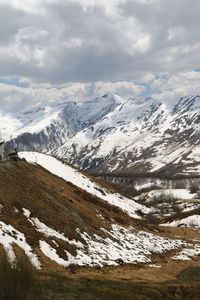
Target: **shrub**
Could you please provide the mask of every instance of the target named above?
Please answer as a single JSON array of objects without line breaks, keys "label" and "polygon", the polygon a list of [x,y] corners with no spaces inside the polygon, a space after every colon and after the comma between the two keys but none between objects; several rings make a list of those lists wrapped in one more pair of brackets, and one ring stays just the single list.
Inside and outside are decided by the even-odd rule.
[{"label": "shrub", "polygon": [[196,194],[196,199],[200,199],[200,190],[198,190]]},{"label": "shrub", "polygon": [[77,272],[78,268],[79,267],[75,264],[70,264],[68,267],[69,270],[71,274],[75,274]]},{"label": "shrub", "polygon": [[177,278],[182,280],[183,281],[200,281],[200,267],[196,266],[197,267],[190,267],[182,271],[177,277]]},{"label": "shrub", "polygon": [[180,214],[182,212],[183,208],[178,205],[178,203],[173,203],[171,207],[172,212],[176,214]]},{"label": "shrub", "polygon": [[181,180],[177,180],[179,181],[175,181],[173,184],[173,188],[176,189],[185,189],[186,187],[186,183]]},{"label": "shrub", "polygon": [[195,183],[193,183],[192,185],[191,183],[190,189],[189,187],[190,190],[191,195],[192,194],[196,193],[199,189],[199,185]]},{"label": "shrub", "polygon": [[[177,199],[172,195],[174,194],[166,193],[162,192],[162,193],[155,195],[152,198],[148,199],[148,206],[154,207],[157,211],[158,216],[162,216],[172,214],[180,214],[182,210],[182,208],[177,201]],[[150,218],[152,219],[151,215]],[[156,221],[155,222],[156,224]]]},{"label": "shrub", "polygon": [[176,200],[172,194],[165,194],[164,192],[162,193],[161,193],[157,195],[155,195],[148,201],[151,206],[156,206],[160,204],[165,204],[169,203],[168,204],[173,202],[176,201]]},{"label": "shrub", "polygon": [[33,276],[32,271],[29,266],[25,263],[25,261],[21,259],[19,262],[12,265],[9,262],[5,254],[0,257],[0,299],[3,300],[23,300],[28,299],[28,293],[31,286],[33,282]]},{"label": "shrub", "polygon": [[155,213],[151,212],[149,212],[146,216],[146,220],[151,224],[158,224],[159,223],[159,219]]}]

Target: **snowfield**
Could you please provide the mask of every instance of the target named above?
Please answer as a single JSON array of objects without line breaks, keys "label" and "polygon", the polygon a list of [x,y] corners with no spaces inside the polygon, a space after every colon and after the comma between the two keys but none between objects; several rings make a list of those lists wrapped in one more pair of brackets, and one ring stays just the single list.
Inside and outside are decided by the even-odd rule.
[{"label": "snowfield", "polygon": [[[185,97],[165,104],[151,98],[137,98],[123,99],[115,95],[110,94],[82,103],[71,102],[47,107],[40,107],[17,116],[0,113],[2,136],[8,142],[7,147],[13,144],[14,137],[19,149],[34,149],[61,157],[73,164],[86,170],[91,168],[105,172],[115,172],[127,170],[131,172],[147,168],[147,172],[159,171],[162,167],[163,174],[171,170],[180,175],[200,174],[200,151],[199,140],[200,124],[199,120],[200,112],[200,96]],[[161,254],[167,251],[176,250],[171,259],[176,260],[191,260],[191,257],[200,256],[200,241],[192,242],[186,238],[168,238],[133,228],[115,224],[113,218],[106,228],[99,228],[96,234],[85,227],[81,227],[81,222],[77,222],[74,229],[77,240],[69,238],[66,228],[59,232],[49,226],[40,220],[40,216],[34,216],[24,203],[21,216],[39,237],[34,250],[25,234],[17,230],[12,226],[0,221],[0,243],[4,248],[11,263],[15,262],[15,245],[23,250],[34,267],[38,269],[42,268],[42,259],[41,252],[51,260],[62,266],[67,267],[72,264],[89,267],[111,265],[117,266],[122,263],[146,263],[152,268],[159,268],[161,263],[155,264],[151,254]],[[25,159],[28,163],[38,165],[55,175],[105,202],[118,208],[131,218],[140,219],[138,211],[147,214],[154,211],[138,202],[107,189],[81,173],[76,169],[47,154],[30,151],[18,152],[20,159]],[[156,190],[143,194],[150,207],[153,197],[159,197],[164,201],[171,196],[176,200],[183,212],[198,208],[199,204],[195,194],[189,192],[188,185],[184,183],[183,189],[175,189],[169,184],[166,189],[162,190],[162,180],[149,178],[146,182],[138,181],[135,187],[138,190],[155,186]],[[173,222],[162,224],[163,226],[200,228],[200,215],[193,215],[176,221],[178,215],[174,214]],[[103,213],[95,209],[94,214],[95,218],[104,219]],[[21,213],[20,209],[13,208],[15,212]],[[4,209],[0,203],[0,212]],[[171,228],[171,231],[179,231]]]}]

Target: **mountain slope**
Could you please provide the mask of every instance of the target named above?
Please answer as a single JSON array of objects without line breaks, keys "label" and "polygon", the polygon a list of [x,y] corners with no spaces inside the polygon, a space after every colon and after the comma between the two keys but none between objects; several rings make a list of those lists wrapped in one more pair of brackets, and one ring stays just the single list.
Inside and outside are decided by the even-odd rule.
[{"label": "mountain slope", "polygon": [[[8,161],[0,164],[0,183],[1,195],[0,202],[1,206],[0,221],[0,243],[6,251],[10,260],[14,261],[19,249],[23,250],[35,268],[51,269],[58,265],[66,267],[72,264],[83,266],[91,266],[118,265],[122,262],[126,263],[151,262],[152,256],[185,246],[185,242],[179,239],[163,237],[156,232],[147,231],[147,224],[136,215],[136,210],[140,209],[144,213],[150,210],[132,200],[125,198],[102,186],[94,179],[90,178],[67,165],[46,154],[28,153],[20,153],[20,157],[30,162],[22,161],[14,162]],[[124,207],[120,208],[119,198]],[[58,176],[54,176],[54,171]]]},{"label": "mountain slope", "polygon": [[51,106],[42,107],[38,107],[32,110],[20,114],[16,116],[12,115],[5,115],[2,112],[3,119],[0,125],[0,127],[3,138],[7,140],[7,150],[13,145],[13,143],[17,144],[19,150],[45,151],[56,148],[80,131],[101,119],[103,117],[119,104],[121,100],[120,97],[109,94],[102,97],[94,99],[94,100],[81,103],[71,102],[63,103]]},{"label": "mountain slope", "polygon": [[151,98],[137,99],[130,99],[122,103],[95,124],[81,131],[52,153],[57,156],[65,159],[71,163],[84,169],[97,173],[122,173],[161,172],[173,174],[175,173],[190,174],[200,174],[199,161],[200,163],[200,141],[199,137],[200,129],[200,96],[195,97],[181,98],[180,100],[167,103],[161,103]]},{"label": "mountain slope", "polygon": [[[2,135],[7,138],[7,150],[12,147],[13,143],[17,144],[19,150],[34,150],[49,153],[61,158],[76,166],[94,173],[102,173],[123,174],[151,172],[167,175],[200,175],[200,137],[200,96],[187,97],[163,103],[151,98],[137,98],[123,99],[115,95],[109,94],[93,100],[80,103],[70,102],[47,107],[41,107],[12,118],[7,115],[2,115],[2,121],[0,125],[2,129]],[[10,129],[5,129],[5,124],[10,124]]]}]

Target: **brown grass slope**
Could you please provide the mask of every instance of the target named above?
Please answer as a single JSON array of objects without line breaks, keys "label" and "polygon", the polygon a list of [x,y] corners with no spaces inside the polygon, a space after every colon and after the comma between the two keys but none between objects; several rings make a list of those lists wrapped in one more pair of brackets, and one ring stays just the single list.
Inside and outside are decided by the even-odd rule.
[{"label": "brown grass slope", "polygon": [[[43,255],[38,246],[38,241],[43,238],[53,247],[51,239],[38,232],[30,223],[23,214],[22,207],[30,210],[33,217],[38,217],[41,222],[58,231],[63,233],[71,239],[81,239],[74,229],[79,228],[89,234],[96,233],[102,237],[103,233],[100,228],[110,228],[112,222],[125,226],[133,225],[136,229],[144,229],[146,225],[143,221],[133,219],[129,217],[119,209],[93,196],[60,178],[55,176],[39,166],[31,165],[23,161],[16,162],[5,162],[0,164],[0,203],[3,207],[0,214],[0,221],[10,224],[18,230],[24,233],[27,241],[38,255],[44,269],[38,273],[39,279],[36,285],[36,294],[42,299],[42,292],[45,296],[44,299],[68,299],[66,295],[75,295],[73,299],[192,299],[200,293],[199,278],[197,282],[189,274],[186,282],[177,281],[176,276],[185,269],[189,270],[193,267],[200,267],[200,257],[195,257],[190,261],[175,261],[170,258],[179,251],[178,249],[170,253],[155,256],[152,262],[161,265],[160,269],[149,268],[148,264],[127,265],[123,264],[117,267],[91,268],[63,269]],[[173,238],[177,236],[190,242],[199,237],[199,230],[187,228],[163,228],[159,235]],[[59,246],[57,251],[60,256],[65,258],[64,248],[72,254],[76,253],[75,247],[53,237]],[[48,276],[63,276],[59,281],[48,282],[45,271],[59,271],[59,275],[48,272]],[[14,249],[17,256],[24,256],[23,249],[16,247]],[[103,216],[104,220],[98,217],[99,213]],[[172,279],[176,281],[168,282]],[[51,296],[47,296],[48,292]]]},{"label": "brown grass slope", "polygon": [[[74,239],[79,240],[84,243],[80,236],[76,232],[77,228],[91,235],[95,233],[102,237],[104,234],[100,228],[108,229],[114,223],[126,226],[132,225],[136,228],[140,229],[144,226],[141,221],[132,219],[120,209],[94,196],[66,181],[52,174],[41,167],[29,164],[24,161],[13,162],[9,161],[0,164],[0,203],[3,207],[0,214],[0,221],[11,225],[16,229],[25,234],[26,239],[29,245],[38,253],[39,240],[47,240],[48,244],[53,245],[51,239],[46,237],[35,229],[23,214],[23,208],[28,209],[31,213],[31,217],[36,217],[47,226],[65,234],[70,240]],[[64,249],[73,255],[77,254],[74,246],[55,238],[54,239],[59,246],[56,252],[63,258],[67,259]],[[100,216],[99,215],[103,216],[103,220]]]}]

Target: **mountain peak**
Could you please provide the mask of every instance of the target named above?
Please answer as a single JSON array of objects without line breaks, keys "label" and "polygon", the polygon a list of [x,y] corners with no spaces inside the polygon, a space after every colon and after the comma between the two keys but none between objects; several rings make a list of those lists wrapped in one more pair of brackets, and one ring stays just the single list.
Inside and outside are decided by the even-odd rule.
[{"label": "mountain peak", "polygon": [[151,101],[152,103],[152,101],[155,102],[159,102],[159,101],[151,97],[131,97],[127,99],[129,100],[127,101],[131,101],[135,103],[133,104],[139,105],[146,104]]},{"label": "mountain peak", "polygon": [[200,96],[198,95],[190,95],[192,96],[182,97],[178,100],[178,102],[174,107],[174,113],[177,113],[175,112],[183,110],[187,111],[191,111],[200,109]]},{"label": "mountain peak", "polygon": [[[64,158],[71,163],[88,170],[95,170],[99,172],[139,172],[156,172],[166,167],[170,168],[170,164],[178,163],[177,169],[184,168],[188,164],[200,162],[197,150],[191,150],[199,144],[200,104],[200,95],[186,97],[161,104],[161,102],[150,97],[132,97],[128,99],[124,99],[117,95],[109,93],[90,101],[63,103],[62,105],[52,106],[38,110],[31,114],[25,115],[16,121],[19,123],[9,122],[13,125],[15,135],[12,133],[19,150],[31,150],[43,152],[48,151],[56,155]],[[176,170],[175,166],[170,170]],[[9,147],[9,141],[6,146]],[[198,168],[196,172],[200,172]]]},{"label": "mountain peak", "polygon": [[200,168],[196,167],[200,160],[198,149],[191,150],[194,146],[199,144],[200,119],[199,114],[199,96],[181,98],[179,101],[173,101],[168,105],[162,103],[150,97],[129,98],[102,119],[97,122],[90,128],[86,128],[80,132],[57,149],[53,153],[64,158],[71,163],[86,170],[90,170],[91,172],[116,173],[133,173],[156,172],[166,167],[166,172],[182,172],[188,164],[194,164],[193,172],[200,174]]}]

